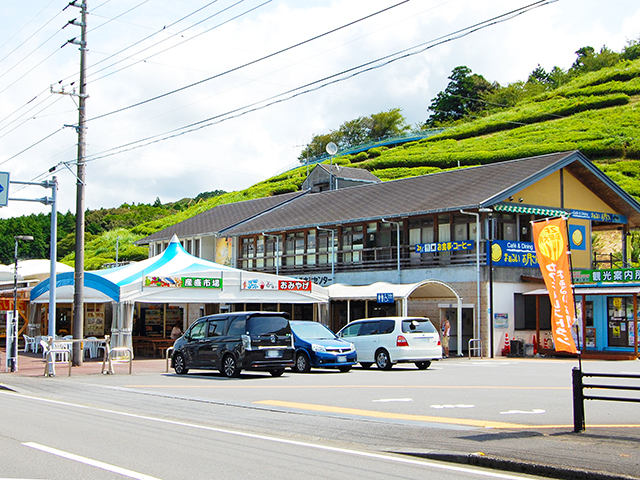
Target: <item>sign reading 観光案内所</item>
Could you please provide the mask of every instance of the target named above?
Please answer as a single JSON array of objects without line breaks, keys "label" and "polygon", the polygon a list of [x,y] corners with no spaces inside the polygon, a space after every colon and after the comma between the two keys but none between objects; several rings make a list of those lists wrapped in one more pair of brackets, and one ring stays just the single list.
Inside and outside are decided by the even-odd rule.
[{"label": "sign reading \u89b3\u5149\u6848\u5185\u6240", "polygon": [[628,268],[624,269],[615,269],[593,270],[582,270],[573,272],[573,282],[577,284],[580,283],[615,283],[636,282],[640,282],[640,268]]}]

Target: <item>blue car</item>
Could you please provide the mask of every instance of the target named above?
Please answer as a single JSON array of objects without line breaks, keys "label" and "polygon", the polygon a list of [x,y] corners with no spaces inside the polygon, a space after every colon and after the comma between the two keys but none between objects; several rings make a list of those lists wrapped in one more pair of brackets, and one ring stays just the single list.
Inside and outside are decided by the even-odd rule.
[{"label": "blue car", "polygon": [[357,361],[356,351],[353,344],[336,336],[329,328],[317,322],[311,321],[290,321],[291,330],[293,334],[295,351],[295,363],[293,370],[300,373],[308,373],[312,367],[319,368],[336,368],[343,372],[348,372]]}]

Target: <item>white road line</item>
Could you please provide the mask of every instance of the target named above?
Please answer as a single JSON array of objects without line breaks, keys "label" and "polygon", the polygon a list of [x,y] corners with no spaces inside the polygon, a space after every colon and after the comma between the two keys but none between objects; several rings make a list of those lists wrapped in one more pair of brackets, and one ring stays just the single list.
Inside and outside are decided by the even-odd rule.
[{"label": "white road line", "polygon": [[77,455],[33,442],[26,442],[22,445],[61,457],[108,471],[132,478],[142,480],[161,480],[156,477],[154,477],[102,462],[85,457]]},{"label": "white road line", "polygon": [[[402,464],[406,464],[475,475],[506,480],[522,480],[522,476],[501,473],[468,467],[458,466],[430,461],[350,449],[340,448],[327,445],[298,441],[289,439],[222,428],[212,427],[167,419],[129,413],[67,402],[11,393],[6,395],[14,395],[23,398],[48,403],[66,406],[85,410],[94,411],[177,426],[253,439],[303,447],[348,455],[377,459]],[[150,479],[154,477],[143,477]]]},{"label": "white road line", "polygon": [[463,408],[475,408],[475,406],[474,405],[460,404],[453,405],[447,404],[443,405],[431,405],[430,408],[439,409]]},{"label": "white road line", "polygon": [[534,409],[530,411],[515,410],[511,410],[503,412],[498,412],[502,415],[515,414],[539,414],[546,413],[546,411],[542,409]]},{"label": "white road line", "polygon": [[371,402],[378,403],[399,402],[411,402],[414,400],[411,398],[392,398],[390,399],[382,399],[374,400]]}]

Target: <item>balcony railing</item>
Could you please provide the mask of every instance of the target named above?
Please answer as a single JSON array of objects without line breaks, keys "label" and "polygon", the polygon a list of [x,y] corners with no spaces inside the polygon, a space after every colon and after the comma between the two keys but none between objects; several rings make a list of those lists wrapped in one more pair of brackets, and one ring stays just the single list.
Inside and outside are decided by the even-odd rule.
[{"label": "balcony railing", "polygon": [[[336,272],[382,270],[394,270],[398,267],[397,247],[373,247],[354,250],[346,249],[336,250],[333,268]],[[475,251],[452,252],[415,253],[415,246],[402,246],[400,252],[400,269],[433,268],[463,265],[475,265],[477,261]],[[278,269],[280,274],[293,276],[332,272],[331,252],[317,252],[302,254],[283,254],[279,256],[280,264]],[[269,273],[275,273],[276,255],[270,255],[242,258],[236,263],[238,268]],[[485,264],[485,255],[481,252],[480,259],[481,265]]]}]

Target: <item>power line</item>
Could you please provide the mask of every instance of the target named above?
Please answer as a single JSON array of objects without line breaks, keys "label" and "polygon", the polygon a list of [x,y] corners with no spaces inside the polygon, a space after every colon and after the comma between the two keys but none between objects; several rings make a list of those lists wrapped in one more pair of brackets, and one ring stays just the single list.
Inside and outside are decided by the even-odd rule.
[{"label": "power line", "polygon": [[[159,30],[105,58],[96,63],[91,67],[88,68],[89,70],[128,50],[160,33],[164,32],[181,22],[201,11],[207,8],[219,0],[214,0],[195,10],[169,25],[164,27]],[[194,24],[173,35],[139,51],[134,54],[122,59],[95,72],[91,75],[95,75],[133,57],[133,56],[141,53],[177,35],[179,35],[209,19],[218,14],[218,13],[210,16],[201,21]],[[59,82],[61,82],[72,77],[67,77]],[[101,77],[96,80],[104,78],[105,77]],[[198,37],[193,37],[191,40]]]},{"label": "power line", "polygon": [[[53,0],[46,6],[30,20],[4,43],[0,46],[0,50],[2,48],[14,38],[32,22],[43,12],[56,0]],[[57,18],[57,16],[63,11],[59,11],[56,15],[48,21],[37,30],[31,34],[30,39],[39,32],[50,23]],[[1,59],[0,58],[0,63],[11,55],[26,43],[26,41],[21,43]]]},{"label": "power line", "polygon": [[[242,116],[320,89],[332,84],[344,81],[366,72],[377,69],[402,59],[422,53],[427,50],[448,42],[467,36],[480,30],[509,20],[534,9],[558,1],[556,0],[540,0],[531,4],[437,38],[377,59],[326,77],[268,98],[188,125],[122,145],[89,156],[87,162],[97,160],[180,136],[235,118]],[[283,98],[278,98],[286,95],[290,96]]]},{"label": "power line", "polygon": [[273,57],[296,48],[341,30],[365,20],[390,10],[407,2],[410,0],[404,0],[396,4],[373,13],[316,36],[259,58],[246,63],[223,72],[163,94],[157,96],[92,118],[86,121],[90,121],[102,118],[154,101],[193,87],[199,85],[257,63]]}]

